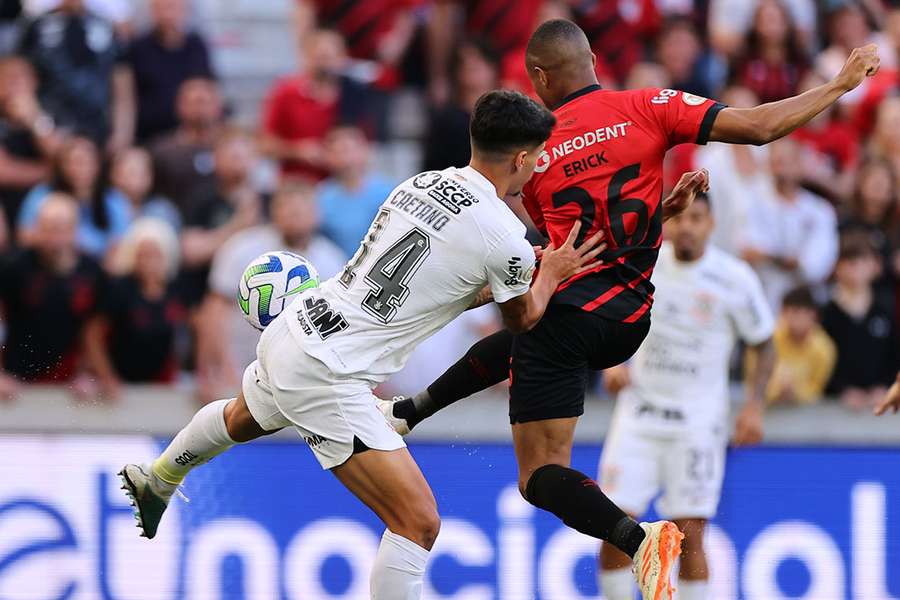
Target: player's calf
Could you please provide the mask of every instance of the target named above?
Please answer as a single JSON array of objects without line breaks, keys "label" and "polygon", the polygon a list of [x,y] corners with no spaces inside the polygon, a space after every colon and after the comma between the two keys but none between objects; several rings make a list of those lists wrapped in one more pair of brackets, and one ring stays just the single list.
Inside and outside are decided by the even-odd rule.
[{"label": "player's calf", "polygon": [[675,522],[684,534],[679,575],[678,591],[680,600],[708,600],[708,565],[703,544],[706,520],[701,518],[693,518],[691,519],[676,519]]}]

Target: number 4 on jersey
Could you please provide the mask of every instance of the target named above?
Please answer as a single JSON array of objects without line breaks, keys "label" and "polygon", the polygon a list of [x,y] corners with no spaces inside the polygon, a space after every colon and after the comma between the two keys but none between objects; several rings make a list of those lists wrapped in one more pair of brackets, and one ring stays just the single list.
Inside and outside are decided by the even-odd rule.
[{"label": "number 4 on jersey", "polygon": [[[409,295],[409,282],[430,252],[430,240],[427,234],[415,227],[397,241],[380,256],[364,278],[371,289],[362,302],[362,308],[385,324],[390,322]],[[387,224],[390,214],[387,210],[381,210],[373,222],[359,249],[340,276],[340,281],[348,290],[356,276],[356,270],[369,254],[371,246],[376,243]]]}]

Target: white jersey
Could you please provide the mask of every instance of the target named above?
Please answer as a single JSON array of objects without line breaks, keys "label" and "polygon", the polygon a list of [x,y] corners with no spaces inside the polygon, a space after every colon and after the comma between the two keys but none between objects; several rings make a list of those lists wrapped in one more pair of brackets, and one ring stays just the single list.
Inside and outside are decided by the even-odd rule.
[{"label": "white jersey", "polygon": [[709,244],[701,260],[690,263],[676,261],[671,245],[667,243],[662,246],[652,279],[656,287],[651,328],[645,340],[630,364],[631,385],[619,395],[617,412],[638,417],[646,417],[675,426],[698,422],[722,422],[729,413],[728,382],[728,364],[737,337],[751,345],[763,342],[773,334],[774,320],[758,278],[748,264]]},{"label": "white jersey", "polygon": [[297,298],[284,313],[293,335],[302,341],[303,350],[321,361],[335,374],[362,378],[378,384],[402,367],[416,346],[463,312],[487,284],[499,304],[528,292],[534,267],[534,252],[525,238],[525,226],[499,197],[490,181],[471,167],[424,172],[397,186],[380,209],[360,247],[342,273]]}]

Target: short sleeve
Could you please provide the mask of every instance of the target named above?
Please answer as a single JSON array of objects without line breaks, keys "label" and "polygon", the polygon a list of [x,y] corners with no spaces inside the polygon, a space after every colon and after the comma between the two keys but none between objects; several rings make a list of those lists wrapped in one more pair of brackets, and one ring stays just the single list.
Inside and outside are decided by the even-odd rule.
[{"label": "short sleeve", "polygon": [[534,270],[535,261],[533,248],[525,238],[520,234],[514,232],[509,234],[495,246],[489,255],[486,263],[488,283],[496,303],[502,303],[522,295],[528,292]]},{"label": "short sleeve", "polygon": [[744,342],[750,345],[755,345],[763,342],[771,337],[775,328],[774,318],[759,279],[755,272],[747,264],[742,264],[734,271],[739,276],[736,302],[733,307],[732,318],[739,336]]},{"label": "short sleeve", "polygon": [[640,91],[637,101],[644,105],[640,108],[657,123],[669,147],[684,143],[707,144],[716,116],[726,106],[715,101],[686,92],[670,89],[648,88]]}]

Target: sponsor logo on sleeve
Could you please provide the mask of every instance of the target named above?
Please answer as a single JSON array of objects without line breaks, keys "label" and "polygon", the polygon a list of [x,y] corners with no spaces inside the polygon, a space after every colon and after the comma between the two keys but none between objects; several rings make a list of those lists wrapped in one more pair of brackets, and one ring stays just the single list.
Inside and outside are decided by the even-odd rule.
[{"label": "sponsor logo on sleeve", "polygon": [[530,283],[534,272],[534,265],[524,268],[522,257],[514,256],[508,260],[507,273],[507,277],[504,282],[505,285],[512,287]]},{"label": "sponsor logo on sleeve", "polygon": [[682,97],[683,102],[689,106],[697,106],[701,105],[707,101],[707,98],[685,92],[683,92]]}]

